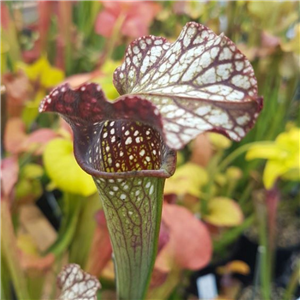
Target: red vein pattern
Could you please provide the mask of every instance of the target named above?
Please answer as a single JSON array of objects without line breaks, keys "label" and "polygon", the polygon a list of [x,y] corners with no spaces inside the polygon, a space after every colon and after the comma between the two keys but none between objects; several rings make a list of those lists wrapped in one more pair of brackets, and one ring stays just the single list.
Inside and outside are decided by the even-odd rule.
[{"label": "red vein pattern", "polygon": [[[166,146],[160,133],[162,129],[161,120],[156,108],[152,103],[137,96],[125,96],[113,103],[107,101],[99,85],[90,83],[73,90],[66,84],[55,89],[41,102],[40,111],[52,111],[60,113],[72,127],[74,134],[74,149],[76,158],[80,166],[91,175],[98,176],[111,177],[114,172],[118,172],[120,177],[124,173],[148,170],[144,175],[150,175],[155,171],[152,176],[169,177],[174,171],[175,153]],[[166,162],[167,169],[161,170],[161,166]],[[141,172],[141,177],[145,173]]]},{"label": "red vein pattern", "polygon": [[[41,103],[40,111],[54,111],[60,113],[72,126],[74,133],[74,149],[78,164],[91,175],[109,177],[111,173],[118,172],[121,177],[123,173],[136,171],[159,170],[169,153],[169,148],[178,150],[203,131],[214,131],[222,133],[234,140],[240,140],[253,125],[262,107],[262,98],[257,95],[257,83],[250,63],[231,41],[223,35],[218,36],[205,26],[191,22],[186,25],[177,40],[172,44],[160,37],[148,36],[137,39],[128,47],[124,63],[115,71],[114,82],[119,92],[125,94],[112,103],[107,101],[100,86],[92,83],[84,85],[75,90],[70,89],[68,85],[64,85],[52,91]],[[160,146],[150,146],[150,151],[161,154],[151,156],[151,161],[147,161],[149,155],[138,155],[147,149],[141,149],[133,154],[131,149],[142,147],[135,142],[146,138],[139,133],[138,137],[124,135],[128,132],[135,133],[125,129],[124,133],[119,129],[127,126],[129,129],[144,126],[144,130],[158,133],[151,134],[152,139],[157,134],[161,136]],[[111,134],[109,139],[105,139],[107,122],[116,123],[117,127],[110,130],[119,131],[117,135]],[[173,171],[167,173],[154,172],[153,176],[169,176]],[[115,152],[124,152],[126,157],[116,159]],[[114,148],[114,154],[104,150]]]},{"label": "red vein pattern", "polygon": [[114,83],[120,94],[133,94],[149,100],[157,107],[162,117],[163,127],[167,145],[174,149],[180,149],[200,133],[206,131],[217,131],[237,141],[244,137],[254,124],[262,107],[262,97],[257,96],[257,82],[252,68],[248,60],[237,48],[234,43],[222,34],[218,36],[205,26],[192,22],[186,25],[177,40],[172,44],[168,43],[165,39],[153,36],[142,37],[130,44],[127,50],[124,62],[114,73]]},{"label": "red vein pattern", "polygon": [[119,255],[115,255],[116,266],[122,266],[122,272],[120,272],[118,280],[132,293],[131,299],[136,299],[140,298],[135,294],[135,288],[142,285],[146,286],[148,278],[142,275],[151,271],[153,261],[152,254],[155,250],[155,234],[158,230],[161,216],[161,207],[157,204],[162,201],[161,197],[164,183],[164,179],[152,177],[131,177],[133,178],[114,179],[94,178],[104,205],[105,215],[108,220],[113,220],[113,222],[107,222],[113,248],[118,250]]},{"label": "red vein pattern", "polygon": [[140,299],[142,293],[146,288],[153,264],[153,256],[156,250],[155,241],[159,231],[164,179],[174,173],[176,162],[176,153],[165,145],[163,138],[161,134],[162,130],[161,120],[156,108],[152,103],[137,96],[125,96],[113,103],[108,102],[97,84],[86,84],[76,90],[72,90],[66,85],[57,88],[41,103],[40,111],[55,111],[61,114],[70,124],[74,132],[74,150],[77,161],[84,170],[93,176],[99,192],[104,208],[113,248],[117,269],[117,285],[122,299]]}]

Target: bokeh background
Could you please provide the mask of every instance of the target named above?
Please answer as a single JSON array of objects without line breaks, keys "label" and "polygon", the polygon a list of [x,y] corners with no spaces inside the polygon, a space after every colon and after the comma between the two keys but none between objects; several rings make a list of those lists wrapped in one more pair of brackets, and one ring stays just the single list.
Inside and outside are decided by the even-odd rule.
[{"label": "bokeh background", "polygon": [[[102,286],[97,299],[115,299],[115,285],[110,243],[103,211],[92,179],[77,166],[72,151],[72,134],[68,125],[57,116],[50,114],[38,114],[39,103],[50,90],[65,81],[74,87],[88,81],[100,83],[109,100],[119,96],[112,83],[112,73],[121,63],[127,45],[137,37],[150,34],[166,37],[170,42],[175,41],[184,25],[190,21],[202,23],[218,34],[224,32],[248,58],[254,67],[260,95],[264,96],[264,108],[255,126],[242,142],[234,143],[216,133],[204,134],[178,153],[178,166],[175,175],[166,181],[165,200],[160,237],[160,248],[147,299],[195,299],[199,298],[224,299],[296,299],[299,295],[300,242],[299,165],[300,122],[299,115],[300,20],[298,2],[226,1],[192,2],[188,1],[134,2],[67,1],[2,1],[1,6],[1,222],[1,299],[55,299],[59,293],[56,283],[57,274],[66,263],[78,263],[84,270],[100,279]],[[213,293],[207,295],[201,284],[208,273]]]}]

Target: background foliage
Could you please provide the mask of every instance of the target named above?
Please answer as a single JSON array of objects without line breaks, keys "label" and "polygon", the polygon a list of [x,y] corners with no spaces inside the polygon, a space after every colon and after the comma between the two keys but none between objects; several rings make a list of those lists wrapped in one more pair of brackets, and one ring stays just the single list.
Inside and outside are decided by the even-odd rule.
[{"label": "background foliage", "polygon": [[[278,299],[290,299],[300,291],[297,287],[300,249],[299,222],[299,144],[300,140],[299,97],[300,36],[299,6],[297,2],[214,1],[208,2],[171,1],[159,2],[139,2],[59,1],[32,2],[8,1],[1,3],[1,92],[2,188],[1,193],[2,251],[1,299],[11,299],[15,295],[20,299],[54,299],[59,292],[55,285],[56,277],[63,265],[71,262],[78,263],[83,269],[99,278],[102,284],[98,299],[114,299],[114,276],[111,258],[111,249],[105,220],[92,179],[77,166],[72,151],[72,134],[67,124],[54,115],[38,115],[38,106],[43,97],[55,86],[66,80],[73,88],[87,81],[100,83],[109,99],[114,99],[118,95],[112,83],[112,74],[121,61],[126,47],[134,38],[149,34],[164,36],[173,42],[187,21],[195,21],[210,27],[217,35],[222,32],[236,43],[253,65],[258,80],[259,94],[264,96],[264,108],[255,126],[242,142],[234,143],[215,133],[202,134],[194,142],[178,153],[178,167],[174,176],[166,182],[164,207],[158,254],[148,299],[194,299],[197,294],[195,278],[213,272],[218,284],[217,299],[246,299],[253,285],[265,299],[270,299],[272,293],[279,293]],[[204,257],[211,257],[210,265],[204,269]]]}]

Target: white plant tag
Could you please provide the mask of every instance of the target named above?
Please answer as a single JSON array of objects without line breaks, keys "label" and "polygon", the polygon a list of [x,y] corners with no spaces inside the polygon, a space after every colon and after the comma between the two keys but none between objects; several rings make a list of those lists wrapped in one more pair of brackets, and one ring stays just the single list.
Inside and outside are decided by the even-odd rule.
[{"label": "white plant tag", "polygon": [[216,298],[218,294],[217,289],[215,276],[212,274],[208,274],[198,278],[196,283],[197,285],[197,287],[199,299],[207,300],[210,299],[214,299]]}]

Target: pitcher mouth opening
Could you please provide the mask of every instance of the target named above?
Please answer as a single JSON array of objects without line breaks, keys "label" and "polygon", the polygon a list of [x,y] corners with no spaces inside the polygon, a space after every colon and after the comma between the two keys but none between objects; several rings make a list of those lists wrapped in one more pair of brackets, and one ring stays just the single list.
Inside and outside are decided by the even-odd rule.
[{"label": "pitcher mouth opening", "polygon": [[78,143],[77,140],[80,140],[80,136],[74,135],[74,148],[75,156],[79,164],[86,172],[95,177],[114,178],[122,178],[131,176],[140,177],[159,177],[166,178],[172,175],[175,171],[176,159],[176,151],[167,147],[160,132],[152,127],[140,122],[135,122],[128,120],[109,120],[96,124],[93,128],[93,133],[89,135],[89,139],[88,143]]}]

